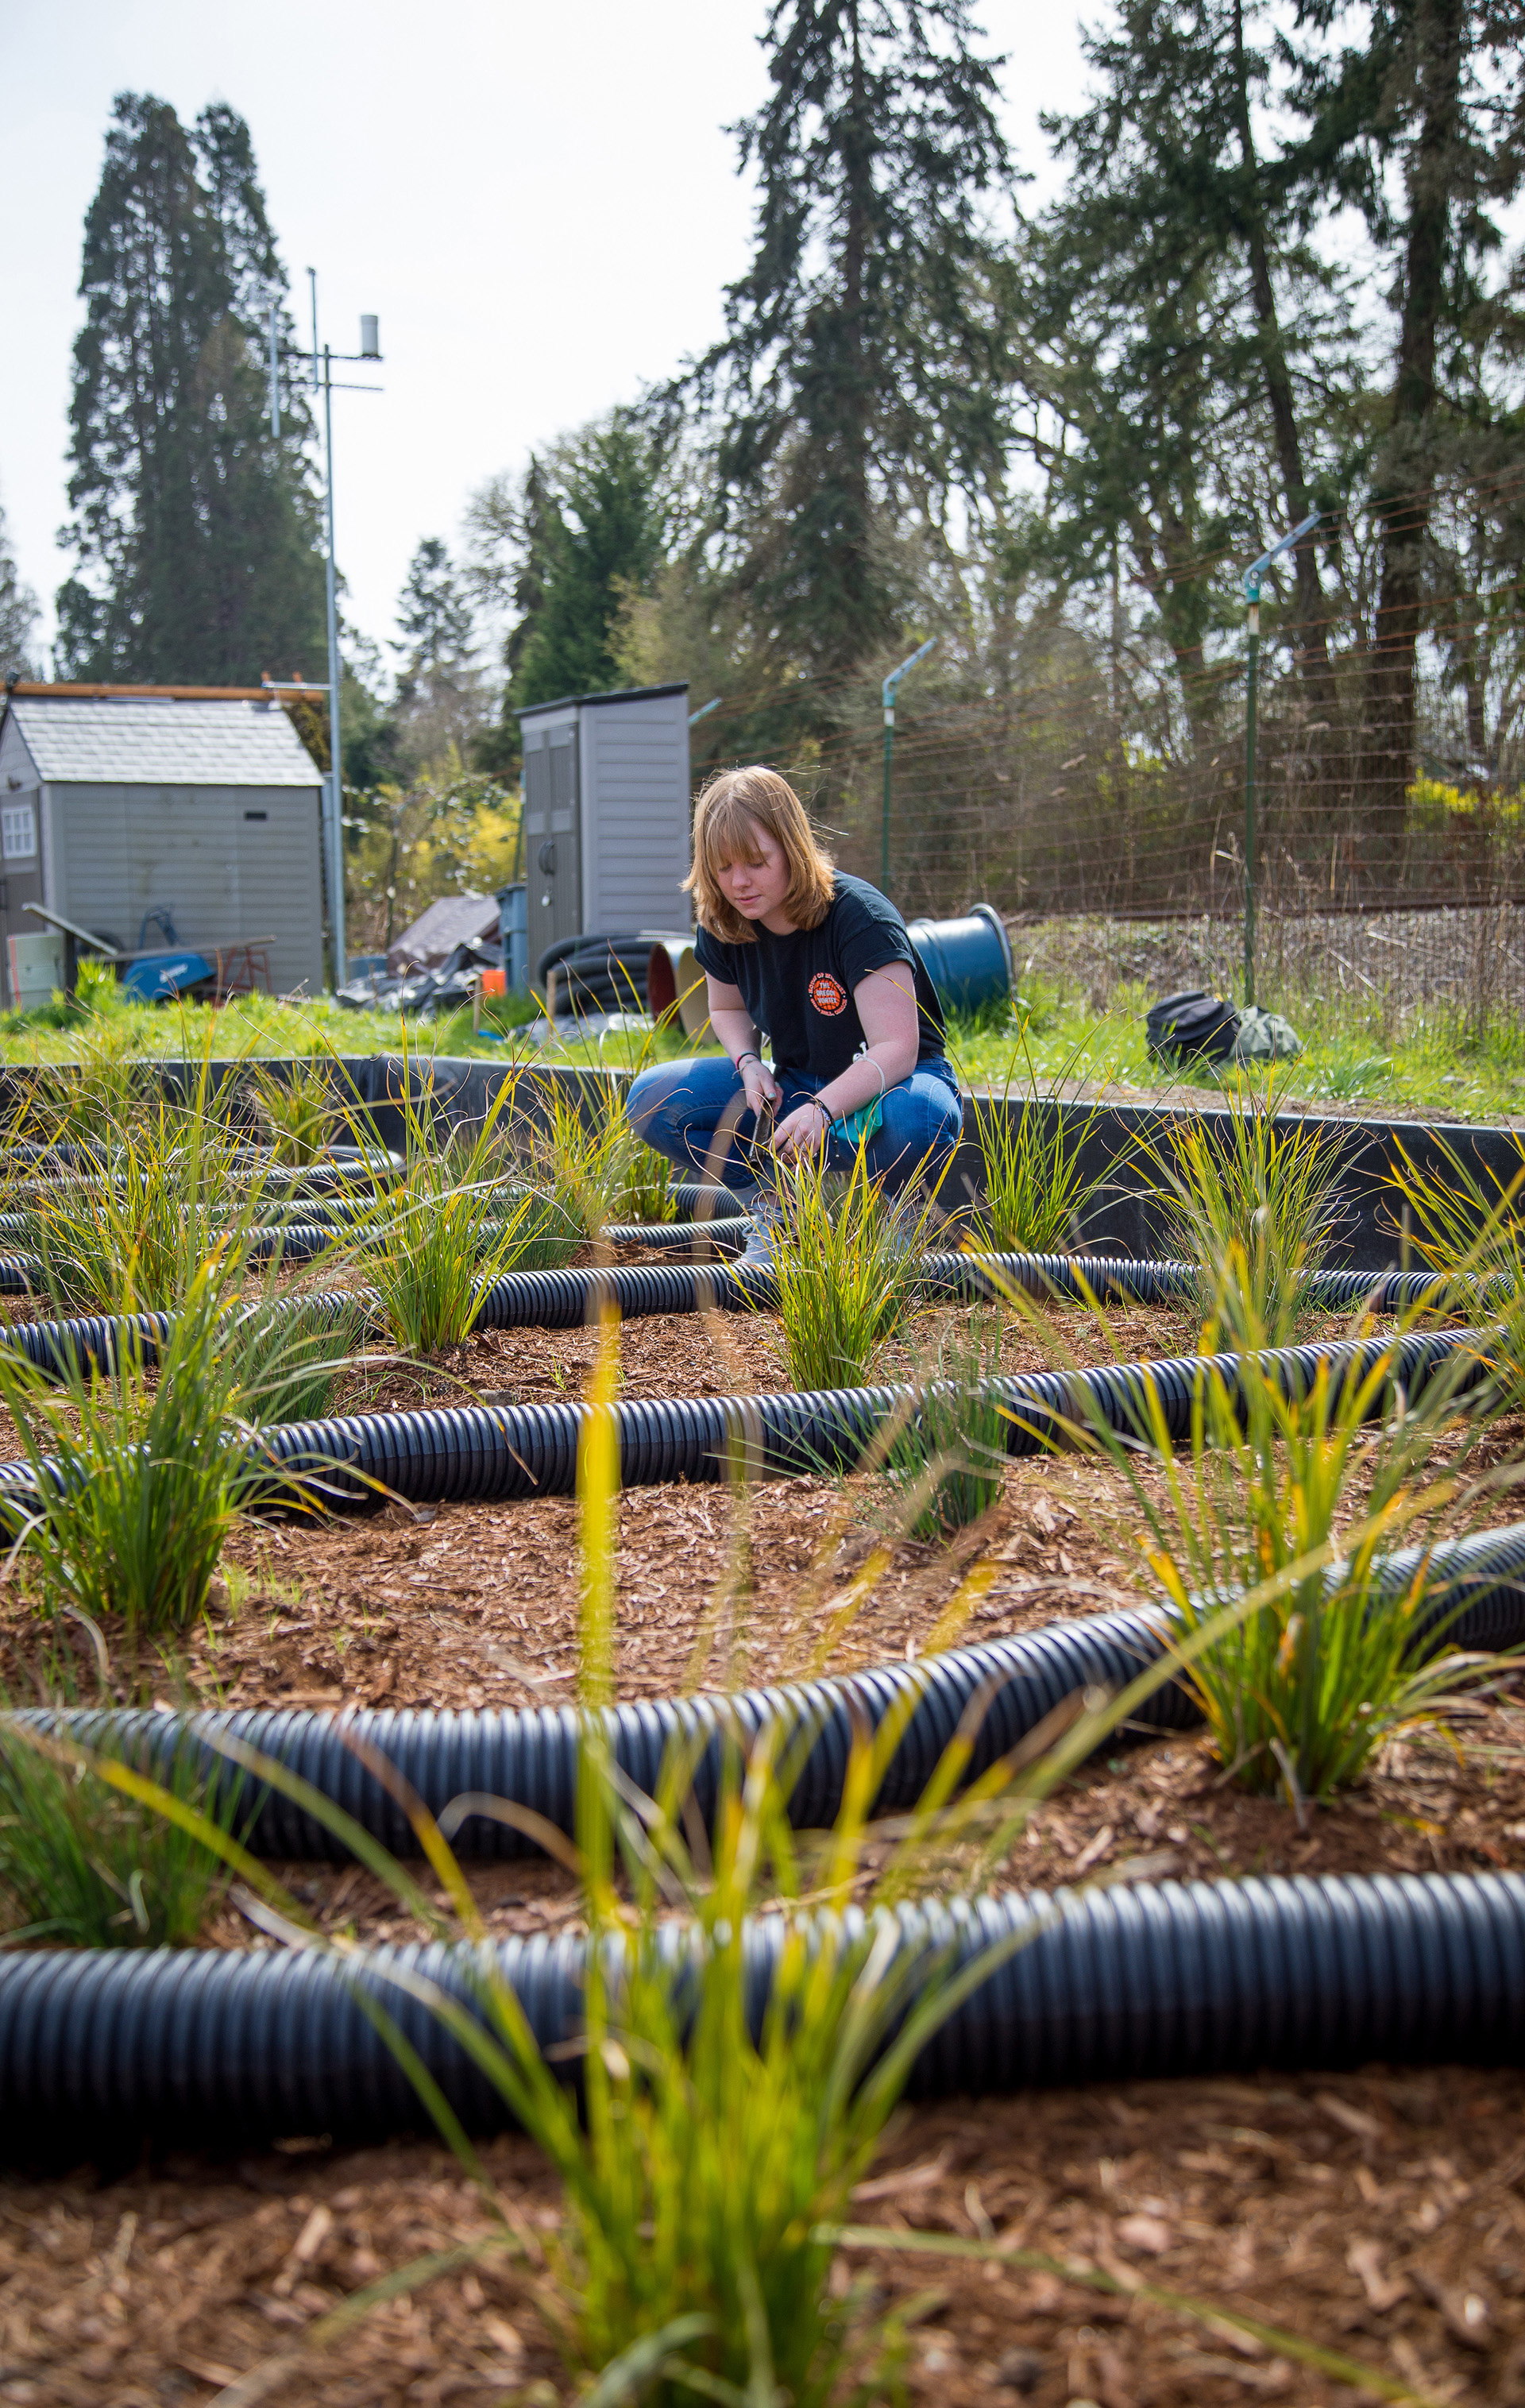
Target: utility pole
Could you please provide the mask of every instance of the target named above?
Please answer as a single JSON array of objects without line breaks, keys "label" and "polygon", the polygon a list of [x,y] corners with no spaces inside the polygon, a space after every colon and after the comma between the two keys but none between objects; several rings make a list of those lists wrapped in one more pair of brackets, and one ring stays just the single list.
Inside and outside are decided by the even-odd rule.
[{"label": "utility pole", "polygon": [[939,639],[934,636],[929,638],[883,681],[884,748],[882,822],[881,828],[881,888],[888,896],[891,883],[891,774],[895,718],[895,697],[899,683],[905,674],[930,653]]},{"label": "utility pole", "polygon": [[1256,870],[1258,843],[1256,776],[1258,659],[1260,640],[1260,598],[1262,577],[1273,562],[1312,532],[1323,513],[1316,509],[1298,526],[1255,561],[1243,574],[1247,613],[1247,746],[1246,752],[1246,873],[1244,938],[1246,1006],[1255,1004],[1256,967]]},{"label": "utility pole", "polygon": [[[316,270],[308,268],[312,339],[308,357],[312,389],[323,397],[325,562],[330,768],[323,789],[322,814],[324,876],[329,896],[333,985],[344,985],[347,974],[343,839],[343,792],[340,694],[341,669],[337,633],[332,394],[334,390],[380,391],[374,385],[335,384],[333,365],[379,361],[378,318],[369,314],[361,317],[361,348],[356,354],[337,354],[319,343]],[[269,307],[269,417],[272,436],[278,440],[280,430],[278,304]]]}]

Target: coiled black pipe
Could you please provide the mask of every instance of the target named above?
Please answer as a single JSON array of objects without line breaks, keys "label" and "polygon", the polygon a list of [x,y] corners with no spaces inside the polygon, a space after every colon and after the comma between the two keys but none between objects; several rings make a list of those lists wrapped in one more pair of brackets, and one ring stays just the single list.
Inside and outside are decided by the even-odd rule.
[{"label": "coiled black pipe", "polygon": [[[625,1319],[711,1310],[745,1311],[774,1306],[777,1293],[770,1267],[762,1262],[718,1274],[690,1266],[621,1266],[608,1271],[582,1269],[506,1273],[483,1291],[477,1326],[579,1327],[605,1311]],[[1182,1262],[1033,1254],[977,1255],[946,1252],[924,1255],[919,1267],[919,1287],[929,1300],[963,1301],[996,1298],[1007,1288],[1069,1302],[1122,1298],[1151,1305],[1189,1301],[1200,1292],[1201,1274],[1195,1266]],[[1454,1297],[1460,1283],[1427,1271],[1379,1273],[1321,1269],[1306,1279],[1307,1300],[1322,1309],[1347,1310],[1363,1303],[1374,1312],[1390,1312]]]},{"label": "coiled black pipe", "polygon": [[[789,1810],[797,1828],[824,1828],[836,1819],[856,1731],[877,1731],[891,1713],[906,1719],[871,1809],[876,1815],[908,1811],[920,1797],[966,1712],[984,1701],[966,1776],[973,1781],[1017,1746],[1064,1699],[1091,1687],[1119,1691],[1161,1656],[1175,1612],[1162,1601],[963,1647],[910,1666],[897,1659],[857,1674],[778,1684],[730,1696],[662,1698],[618,1705],[598,1715],[613,1763],[634,1788],[652,1798],[675,1745],[693,1753],[692,1803],[707,1826],[715,1811],[727,1731],[745,1748],[767,1724],[788,1747],[805,1742]],[[344,1718],[278,1707],[181,1715],[132,1709],[24,1710],[16,1719],[164,1775],[187,1745],[197,1750],[200,1775],[215,1787],[237,1777],[250,1850],[271,1858],[336,1860],[348,1854],[321,1820],[276,1789],[232,1775],[219,1742],[234,1742],[280,1763],[398,1855],[416,1854],[416,1834],[394,1799],[365,1766],[361,1749],[386,1758],[437,1817],[452,1800],[472,1794],[511,1800],[569,1835],[574,1829],[579,1756],[589,1718],[568,1708],[457,1710],[361,1709]],[[1413,1634],[1416,1656],[1433,1644],[1491,1653],[1525,1641],[1525,1524],[1440,1545],[1395,1551],[1374,1567],[1375,1595],[1400,1598],[1422,1571],[1425,1590]],[[454,1843],[463,1857],[498,1859],[538,1853],[525,1834],[486,1816],[466,1820]],[[1135,1715],[1136,1732],[1192,1729],[1202,1718],[1190,1692],[1175,1679],[1158,1688]]]},{"label": "coiled black pipe", "polygon": [[[894,1909],[899,1963],[913,1995],[939,1963],[950,1973],[1019,1932],[1026,1941],[956,2009],[914,2063],[911,2096],[1010,2092],[1044,2084],[1390,2062],[1519,2061],[1525,2006],[1525,1881],[1514,1874],[1145,1883],[1034,1899],[1012,1893]],[[224,2146],[319,2133],[369,2141],[428,2122],[405,2073],[354,1994],[360,1988],[385,2006],[468,2129],[492,2131],[509,2121],[504,2101],[426,2007],[387,1978],[397,1969],[426,1977],[476,2011],[488,1969],[514,1989],[537,2044],[574,2075],[585,1942],[563,1937],[501,1941],[483,1955],[439,1945],[378,1950],[338,1960],[321,1952],[45,1951],[0,1956],[0,2132],[7,2154],[64,2159],[135,2151],[144,2139]],[[785,1935],[785,1917],[761,1916],[744,1933],[750,2021],[759,2028]],[[688,1942],[677,1928],[663,1940],[676,1962]]]}]

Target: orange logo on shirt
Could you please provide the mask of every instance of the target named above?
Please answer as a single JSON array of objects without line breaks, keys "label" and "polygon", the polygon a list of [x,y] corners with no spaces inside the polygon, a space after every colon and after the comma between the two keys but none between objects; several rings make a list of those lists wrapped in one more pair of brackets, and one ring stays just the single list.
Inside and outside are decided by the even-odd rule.
[{"label": "orange logo on shirt", "polygon": [[845,1010],[848,998],[845,991],[838,982],[829,973],[822,971],[812,976],[807,990],[811,1003],[818,1011],[826,1016],[835,1016]]}]

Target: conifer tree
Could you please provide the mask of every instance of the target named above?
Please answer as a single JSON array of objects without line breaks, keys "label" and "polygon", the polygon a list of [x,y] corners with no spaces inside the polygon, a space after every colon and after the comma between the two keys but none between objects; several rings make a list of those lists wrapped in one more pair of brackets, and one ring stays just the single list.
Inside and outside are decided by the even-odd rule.
[{"label": "conifer tree", "polygon": [[740,580],[761,624],[776,628],[780,648],[802,666],[828,671],[862,663],[894,632],[895,594],[879,558],[879,526],[908,502],[936,517],[955,487],[976,493],[1004,470],[1001,314],[991,296],[1000,276],[980,211],[1002,194],[1011,167],[995,115],[999,61],[980,55],[967,0],[772,0],[763,37],[773,91],[762,108],[737,128],[742,167],[754,169],[760,188],[752,266],[726,295],[726,334],[675,391],[719,409],[717,466]]},{"label": "conifer tree", "polygon": [[509,642],[509,711],[574,693],[604,691],[619,683],[612,638],[624,594],[646,586],[662,555],[662,518],[656,496],[655,462],[650,439],[622,414],[618,413],[562,447],[544,463],[532,462],[523,494],[523,579],[515,587],[523,613]]},{"label": "conifer tree", "polygon": [[[1525,185],[1525,69],[1518,0],[1374,0],[1361,19],[1357,45],[1304,54],[1299,97],[1308,122],[1308,168],[1362,209],[1374,242],[1391,267],[1390,303],[1397,319],[1389,386],[1379,408],[1371,482],[1382,552],[1363,715],[1368,740],[1364,782],[1371,802],[1401,808],[1415,761],[1418,643],[1435,597],[1432,524],[1438,482],[1448,469],[1469,480],[1494,462],[1490,435],[1512,423],[1518,463],[1518,409],[1500,405],[1497,366],[1525,351],[1525,312],[1519,306],[1519,275],[1490,288],[1487,270],[1504,248],[1500,215]],[[1352,16],[1348,0],[1305,0],[1302,14],[1318,32],[1337,37]],[[1497,523],[1497,504],[1478,494],[1473,512]]]},{"label": "conifer tree", "polygon": [[[1330,498],[1309,431],[1320,395],[1334,412],[1358,380],[1358,364],[1333,314],[1330,272],[1307,244],[1304,179],[1279,150],[1262,156],[1253,122],[1270,79],[1268,11],[1247,0],[1122,0],[1110,30],[1084,37],[1096,94],[1076,117],[1045,121],[1072,170],[1068,190],[1034,233],[1028,321],[1042,369],[1035,380],[1070,437],[1049,459],[1067,565],[1095,576],[1119,535],[1153,600],[1194,714],[1210,713],[1204,648],[1219,605],[1203,567],[1216,552],[1257,550],[1269,521],[1283,528]],[[1314,710],[1333,713],[1333,690],[1317,542],[1301,544],[1292,562],[1294,641]]]},{"label": "conifer tree", "polygon": [[116,102],[100,187],[87,213],[80,287],[88,311],[75,351],[68,529],[78,569],[58,594],[60,659],[66,675],[158,682],[256,683],[262,671],[321,677],[325,642],[317,509],[304,451],[312,428],[301,390],[285,372],[281,438],[272,437],[265,416],[265,308],[278,302],[283,351],[294,348],[284,307],[285,283],[244,122],[222,104],[207,108],[188,133],[166,102],[125,93]]},{"label": "conifer tree", "polygon": [[0,507],[0,680],[30,677],[36,673],[30,652],[38,614],[35,595],[20,581],[7,532],[4,509]]}]

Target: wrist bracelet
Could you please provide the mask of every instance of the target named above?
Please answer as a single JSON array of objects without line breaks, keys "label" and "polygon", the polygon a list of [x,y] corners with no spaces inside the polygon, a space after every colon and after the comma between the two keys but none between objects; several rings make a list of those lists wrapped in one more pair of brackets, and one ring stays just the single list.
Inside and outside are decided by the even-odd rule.
[{"label": "wrist bracelet", "polygon": [[734,1068],[739,1071],[746,1061],[750,1059],[756,1062],[762,1067],[761,1055],[754,1049],[746,1049],[738,1056],[734,1057]]}]

